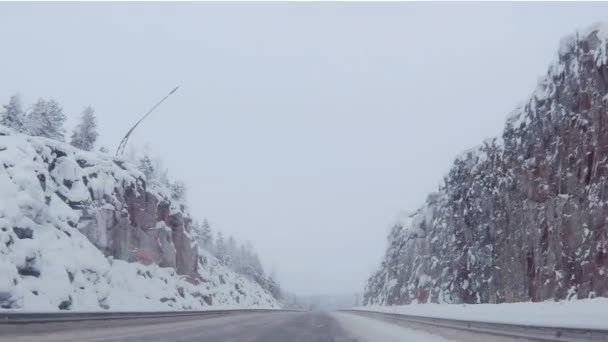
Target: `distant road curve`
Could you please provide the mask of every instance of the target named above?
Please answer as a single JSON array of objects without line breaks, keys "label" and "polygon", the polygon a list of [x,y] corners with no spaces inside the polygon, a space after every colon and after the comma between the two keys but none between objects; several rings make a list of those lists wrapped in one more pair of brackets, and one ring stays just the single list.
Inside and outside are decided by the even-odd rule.
[{"label": "distant road curve", "polygon": [[606,330],[596,329],[587,329],[541,326],[485,322],[451,319],[437,318],[359,310],[343,310],[346,312],[368,318],[378,319],[390,323],[431,332],[437,335],[450,339],[459,339],[472,342],[479,341],[551,341],[574,342],[608,341],[608,321]]}]

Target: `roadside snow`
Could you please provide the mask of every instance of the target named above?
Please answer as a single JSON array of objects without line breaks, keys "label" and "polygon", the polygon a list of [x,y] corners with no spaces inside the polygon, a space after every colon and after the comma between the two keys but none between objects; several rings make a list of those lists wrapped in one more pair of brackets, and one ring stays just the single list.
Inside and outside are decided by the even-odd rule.
[{"label": "roadside snow", "polygon": [[409,342],[413,341],[420,342],[445,342],[450,340],[434,335],[420,331],[407,328],[373,319],[361,317],[352,314],[342,313],[331,313],[346,332],[356,338],[364,342]]},{"label": "roadside snow", "polygon": [[494,304],[471,304],[467,305],[449,304],[418,304],[398,306],[369,306],[356,308],[356,310],[362,310],[441,318],[490,322],[520,324],[539,326],[552,326],[601,329],[608,329],[608,298],[597,298],[593,299],[586,299],[556,302],[544,302],[536,303],[530,302]]}]

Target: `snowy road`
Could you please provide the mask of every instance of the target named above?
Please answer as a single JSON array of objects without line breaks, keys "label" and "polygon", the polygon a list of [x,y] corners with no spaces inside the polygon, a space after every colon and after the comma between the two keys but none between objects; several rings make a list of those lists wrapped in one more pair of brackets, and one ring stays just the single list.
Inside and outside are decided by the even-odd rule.
[{"label": "snowy road", "polygon": [[147,341],[197,341],[240,342],[395,342],[403,341],[422,342],[440,342],[448,340],[420,331],[412,330],[376,320],[343,313],[320,313],[287,312],[283,313],[268,313],[244,314],[206,318],[183,317],[154,319],[140,319],[116,321],[96,321],[43,324],[0,325],[0,342],[39,341]]}]

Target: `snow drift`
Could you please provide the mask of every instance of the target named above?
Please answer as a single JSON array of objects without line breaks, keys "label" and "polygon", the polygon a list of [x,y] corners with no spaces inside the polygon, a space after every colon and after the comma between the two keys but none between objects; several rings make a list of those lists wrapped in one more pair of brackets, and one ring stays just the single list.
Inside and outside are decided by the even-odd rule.
[{"label": "snow drift", "polygon": [[20,134],[0,125],[0,307],[5,309],[48,310],[68,309],[73,310],[141,310],[202,309],[208,307],[279,307],[276,299],[258,284],[231,271],[215,258],[197,247],[196,231],[191,228],[191,221],[185,205],[171,199],[168,191],[162,187],[151,187],[138,169],[126,161],[101,154],[83,151],[58,141]]},{"label": "snow drift", "polygon": [[373,311],[398,314],[426,317],[497,323],[514,324],[533,326],[545,326],[587,329],[606,329],[608,325],[608,298],[595,298],[569,301],[561,301],[557,302],[549,301],[538,303],[528,302],[493,304],[434,304],[390,306],[369,306],[357,308],[355,310]]}]

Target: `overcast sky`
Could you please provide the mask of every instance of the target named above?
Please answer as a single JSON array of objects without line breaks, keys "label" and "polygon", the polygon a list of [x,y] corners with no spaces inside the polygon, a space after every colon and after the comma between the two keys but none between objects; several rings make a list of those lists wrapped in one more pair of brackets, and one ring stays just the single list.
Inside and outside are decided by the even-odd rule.
[{"label": "overcast sky", "polygon": [[506,115],[530,93],[552,59],[561,36],[608,17],[608,3],[555,3],[199,3],[1,3],[0,8],[0,98],[3,103],[17,91],[28,105],[38,97],[52,97],[62,103],[71,125],[84,105],[93,105],[98,115],[102,144],[114,150],[126,130],[149,106],[178,84],[182,87],[132,136],[131,145],[142,147],[148,142],[152,153],[162,157],[172,177],[186,181],[189,201],[194,217],[207,217],[213,227],[255,244],[268,268],[273,268],[284,287],[299,294],[338,293],[361,291],[368,276],[378,266],[385,248],[386,234],[400,213],[415,210],[446,174],[455,155],[501,132]]}]

